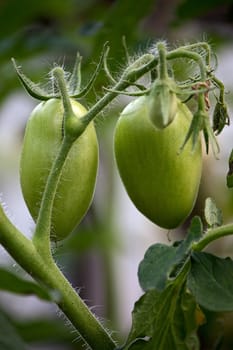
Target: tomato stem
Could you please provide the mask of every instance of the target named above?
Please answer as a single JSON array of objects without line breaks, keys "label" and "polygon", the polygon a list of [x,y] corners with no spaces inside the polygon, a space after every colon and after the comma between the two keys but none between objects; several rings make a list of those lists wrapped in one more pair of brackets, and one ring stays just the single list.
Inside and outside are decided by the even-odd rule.
[{"label": "tomato stem", "polygon": [[32,276],[36,280],[40,283],[42,283],[52,290],[58,291],[60,297],[56,302],[59,307],[78,331],[85,343],[95,350],[113,350],[116,346],[112,339],[104,328],[90,311],[86,305],[82,300],[56,265],[52,259],[48,262],[37,248],[32,241],[25,237],[10,221],[4,213],[2,206],[0,206],[0,242],[2,245],[20,266]]},{"label": "tomato stem", "polygon": [[164,80],[168,79],[167,63],[166,56],[166,48],[163,42],[159,42],[157,45],[157,48],[159,56],[158,67],[158,71],[159,79]]},{"label": "tomato stem", "polygon": [[52,72],[52,74],[55,78],[58,85],[59,91],[60,89],[60,94],[62,99],[64,108],[65,116],[68,116],[73,114],[72,106],[71,105],[66,83],[64,76],[64,72],[62,68],[60,67],[55,67]]},{"label": "tomato stem", "polygon": [[152,69],[157,66],[157,59],[151,54],[145,54],[138,59],[134,62],[126,69],[121,78],[113,88],[107,93],[90,109],[86,115],[80,118],[86,126],[115,98],[119,93],[119,91],[122,91],[137,81],[139,78]]},{"label": "tomato stem", "polygon": [[206,73],[206,68],[205,64],[201,55],[195,52],[190,51],[182,48],[178,48],[167,53],[166,57],[168,60],[172,59],[183,58],[181,57],[191,59],[197,62],[199,66],[200,72],[200,77],[201,81],[205,82],[207,78]]},{"label": "tomato stem", "polygon": [[201,239],[201,240],[192,244],[192,249],[196,251],[200,251],[204,249],[207,245],[216,240],[225,236],[232,235],[233,233],[233,224],[227,224],[229,225],[219,226],[221,227],[212,228],[208,229],[204,236]]},{"label": "tomato stem", "polygon": [[64,139],[61,146],[60,150],[54,162],[47,181],[43,195],[40,208],[35,230],[33,241],[39,252],[47,259],[51,259],[50,241],[51,223],[51,218],[54,198],[55,198],[56,189],[60,178],[62,168],[72,144],[72,142],[70,142],[66,139]]}]

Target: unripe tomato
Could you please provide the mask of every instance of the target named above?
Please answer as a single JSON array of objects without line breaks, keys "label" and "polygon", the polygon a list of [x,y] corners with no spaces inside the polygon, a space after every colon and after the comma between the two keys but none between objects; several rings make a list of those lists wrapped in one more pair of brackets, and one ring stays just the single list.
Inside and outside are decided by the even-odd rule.
[{"label": "unripe tomato", "polygon": [[202,163],[201,143],[200,140],[193,151],[191,142],[188,142],[181,153],[180,148],[190,125],[192,115],[188,108],[178,100],[177,113],[172,123],[164,129],[160,130],[154,127],[149,118],[148,113],[148,109],[147,96],[143,96],[130,103],[123,111],[116,125],[114,141],[116,161],[121,178],[130,198],[141,213],[142,213],[153,222],[161,227],[169,229],[174,228],[181,224],[189,214],[193,207],[197,194],[201,177]]},{"label": "unripe tomato", "polygon": [[[73,144],[64,165],[54,201],[54,205],[52,213],[52,221],[51,240],[60,240],[66,237],[82,219],[88,209],[92,199],[95,187],[98,162],[98,144],[96,134],[93,123],[91,123],[84,132]],[[52,99],[45,102],[41,102],[33,111],[27,123],[23,144],[20,167],[20,178],[23,195],[27,206],[33,218],[36,222],[43,193],[48,176],[53,162],[57,154],[62,141],[63,106],[60,99]],[[71,100],[72,107],[74,112],[78,118],[86,113],[86,109],[78,102]]]}]

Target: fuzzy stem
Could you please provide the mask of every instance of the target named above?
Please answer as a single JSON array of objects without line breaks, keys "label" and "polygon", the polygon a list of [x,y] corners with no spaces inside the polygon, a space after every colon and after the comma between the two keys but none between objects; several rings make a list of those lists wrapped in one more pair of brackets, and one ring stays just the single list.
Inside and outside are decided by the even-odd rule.
[{"label": "fuzzy stem", "polygon": [[63,102],[64,112],[65,117],[73,114],[72,106],[71,105],[69,95],[67,90],[66,83],[64,77],[64,72],[62,68],[61,67],[57,67],[53,69],[52,74],[55,78],[58,85],[61,97]]},{"label": "fuzzy stem", "polygon": [[176,49],[167,53],[166,57],[169,61],[170,59],[183,58],[181,57],[191,59],[197,62],[199,66],[200,70],[200,75],[201,81],[205,82],[207,78],[206,75],[206,68],[203,59],[200,55],[200,54],[184,49],[179,48],[177,49]]},{"label": "fuzzy stem", "polygon": [[26,237],[13,225],[6,215],[1,205],[0,206],[0,243],[6,250],[26,271],[32,275],[31,271],[35,269],[40,269],[41,265],[40,257],[33,244],[31,240]]},{"label": "fuzzy stem", "polygon": [[149,54],[145,54],[129,66],[124,73],[119,81],[111,90],[113,90],[106,94],[90,109],[86,115],[80,118],[85,125],[87,125],[111,102],[119,93],[119,91],[122,91],[131,85],[139,79],[143,75],[148,72],[157,65],[157,61],[154,56]]},{"label": "fuzzy stem", "polygon": [[200,251],[204,249],[208,244],[222,237],[233,234],[233,224],[229,224],[227,225],[226,225],[210,229],[209,229],[200,241],[193,243],[192,248],[192,249],[196,251]]},{"label": "fuzzy stem", "polygon": [[167,66],[166,53],[166,49],[165,45],[161,42],[160,41],[157,45],[157,48],[159,56],[158,69],[158,73],[159,79],[166,80],[168,77]]},{"label": "fuzzy stem", "polygon": [[205,50],[206,54],[206,62],[207,66],[210,66],[211,58],[211,50],[210,45],[206,42],[199,42],[197,43],[192,44],[188,45],[185,45],[183,48],[187,50],[199,49],[201,48]]},{"label": "fuzzy stem", "polygon": [[59,292],[59,300],[57,304],[80,334],[83,340],[94,350],[112,350],[115,348],[115,344],[103,327],[98,321],[78,295],[56,265],[53,260],[48,261],[43,258],[31,241],[22,234],[10,221],[5,214],[1,206],[0,207],[0,242],[2,245],[21,267],[31,275],[34,279],[50,288],[51,289]]},{"label": "fuzzy stem", "polygon": [[64,139],[58,154],[54,162],[51,170],[48,177],[42,199],[39,213],[34,234],[33,241],[38,251],[44,258],[50,260],[51,258],[50,240],[51,224],[52,209],[58,183],[61,175],[61,171],[70,149],[72,144],[68,139]]}]

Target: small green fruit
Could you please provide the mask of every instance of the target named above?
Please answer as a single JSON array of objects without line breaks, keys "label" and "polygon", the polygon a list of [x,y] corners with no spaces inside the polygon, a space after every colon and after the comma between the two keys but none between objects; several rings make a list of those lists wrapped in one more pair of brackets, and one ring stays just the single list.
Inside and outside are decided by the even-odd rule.
[{"label": "small green fruit", "polygon": [[[92,200],[95,187],[98,164],[98,144],[96,134],[93,123],[91,123],[84,132],[73,144],[64,165],[59,183],[56,192],[52,214],[52,222],[51,239],[57,241],[65,238],[81,220],[87,211]],[[45,102],[41,102],[33,111],[28,121],[24,138],[20,166],[20,178],[23,195],[27,206],[35,222],[38,216],[42,197],[47,179],[54,160],[57,154],[62,142],[63,105],[60,99],[52,99]],[[71,99],[72,108],[78,119],[85,114],[86,110],[82,105]]]}]

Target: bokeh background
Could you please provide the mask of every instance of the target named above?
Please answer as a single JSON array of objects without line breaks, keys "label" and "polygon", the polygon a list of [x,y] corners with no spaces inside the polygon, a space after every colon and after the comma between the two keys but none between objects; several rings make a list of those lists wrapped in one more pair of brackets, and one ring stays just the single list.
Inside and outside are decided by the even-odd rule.
[{"label": "bokeh background", "polygon": [[[28,0],[1,0],[0,6],[0,196],[12,221],[28,236],[32,235],[34,225],[22,198],[19,181],[19,159],[25,125],[31,111],[38,102],[26,94],[19,82],[11,62],[11,57],[15,58],[29,77],[36,82],[48,82],[48,72],[55,62],[64,65],[68,71],[74,62],[77,50],[83,57],[83,81],[87,82],[97,63],[104,43],[108,41],[110,45],[109,66],[115,77],[125,64],[122,36],[126,36],[129,52],[134,56],[149,48],[159,39],[167,40],[171,46],[206,40],[211,44],[218,57],[217,76],[224,81],[227,92],[226,98],[232,111],[233,93],[233,0],[142,0],[50,0],[33,2]],[[131,311],[135,302],[142,293],[137,280],[137,267],[149,245],[158,241],[169,244],[169,240],[180,238],[184,234],[185,226],[178,231],[167,233],[151,223],[136,210],[125,193],[116,170],[112,145],[114,126],[121,110],[130,101],[129,97],[118,97],[95,122],[100,146],[100,164],[94,201],[86,217],[70,238],[59,244],[55,251],[56,260],[72,283],[86,301],[109,328],[114,330],[116,339],[123,341],[131,325]],[[0,291],[0,350],[29,350],[70,350],[83,348],[76,334],[53,305],[40,301],[35,297],[21,297]],[[204,199],[208,196],[213,197],[223,212],[224,222],[233,220],[233,193],[225,187],[225,178],[228,168],[228,158],[233,145],[233,130],[228,126],[219,138],[221,152],[218,161],[211,154],[205,158],[202,184],[194,212],[203,216]],[[208,323],[200,329],[201,349],[213,349],[223,335],[221,349],[228,350],[233,349],[233,314],[214,314],[208,313]],[[102,70],[92,92],[82,101],[88,108],[103,94],[103,86],[109,84]],[[209,250],[220,256],[233,256],[233,242],[231,238],[226,238],[210,246]],[[4,250],[0,248],[0,264],[25,277],[24,273]],[[7,316],[14,337],[7,348],[1,345],[5,336],[3,324]]]}]

